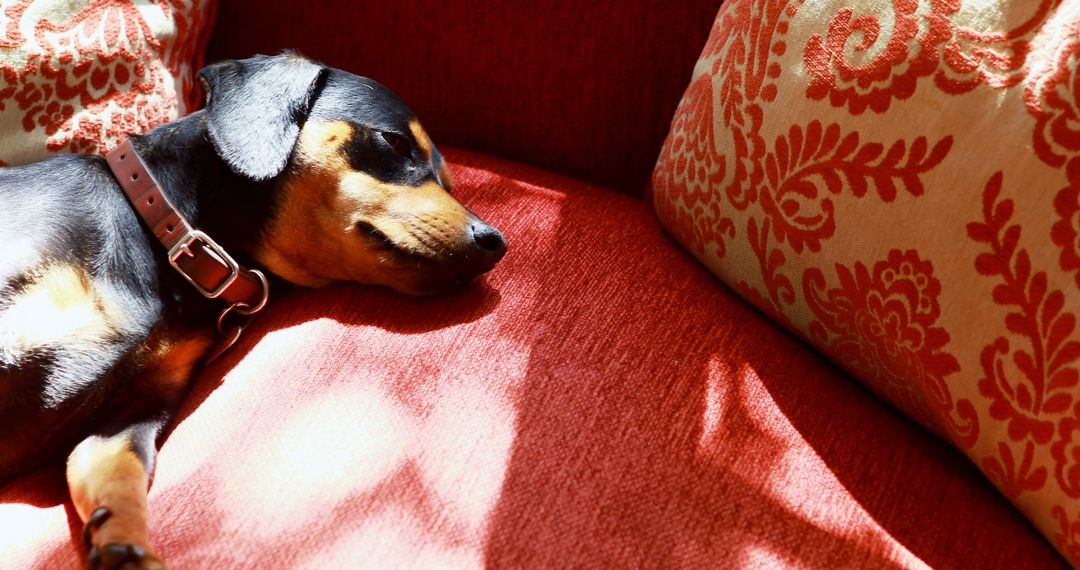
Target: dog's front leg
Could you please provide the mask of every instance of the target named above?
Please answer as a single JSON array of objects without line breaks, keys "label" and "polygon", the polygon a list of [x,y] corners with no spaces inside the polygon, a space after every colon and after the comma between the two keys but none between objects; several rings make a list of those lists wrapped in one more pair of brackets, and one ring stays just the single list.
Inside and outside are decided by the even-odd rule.
[{"label": "dog's front leg", "polygon": [[165,569],[164,565],[149,547],[147,525],[147,492],[156,454],[155,440],[164,422],[145,422],[91,436],[80,443],[69,457],[67,468],[68,485],[76,509],[85,526],[84,537],[90,550],[86,565],[92,569]]}]

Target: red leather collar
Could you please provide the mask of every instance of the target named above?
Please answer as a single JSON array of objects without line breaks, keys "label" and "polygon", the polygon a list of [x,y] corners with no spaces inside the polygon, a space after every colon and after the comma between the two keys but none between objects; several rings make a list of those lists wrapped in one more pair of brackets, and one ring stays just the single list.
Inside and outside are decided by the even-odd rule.
[{"label": "red leather collar", "polygon": [[170,264],[204,296],[211,299],[221,299],[229,304],[218,319],[218,329],[235,342],[244,326],[237,327],[227,334],[223,327],[225,318],[232,311],[242,315],[251,315],[263,309],[267,303],[269,288],[265,275],[260,271],[242,266],[209,236],[193,227],[190,223],[173,205],[128,139],[106,154],[108,165],[138,215],[166,249]]}]

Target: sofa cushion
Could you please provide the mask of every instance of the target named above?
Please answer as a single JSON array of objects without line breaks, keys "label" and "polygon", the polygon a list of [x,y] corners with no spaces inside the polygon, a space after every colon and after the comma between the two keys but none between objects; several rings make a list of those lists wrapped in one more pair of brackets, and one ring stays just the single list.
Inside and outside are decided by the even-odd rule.
[{"label": "sofa cushion", "polygon": [[35,161],[55,152],[105,152],[128,133],[139,133],[191,111],[198,105],[200,94],[194,83],[194,72],[201,64],[201,56],[215,0],[189,0],[180,2],[159,2],[141,6],[119,2],[7,2],[0,18],[0,131],[0,165],[14,165]]},{"label": "sofa cushion", "polygon": [[[906,567],[1051,568],[1063,565],[1053,550],[955,451],[881,404],[846,376],[739,300],[666,237],[646,203],[546,173],[466,152],[448,151],[462,201],[509,236],[509,255],[483,282],[455,297],[411,298],[380,289],[343,285],[315,291],[275,289],[272,304],[235,349],[204,372],[163,447],[150,496],[150,531],[161,554],[177,568],[735,567],[781,564],[798,567]],[[17,568],[76,567],[75,527],[59,472],[41,472],[0,490],[0,552]]]},{"label": "sofa cushion", "polygon": [[1080,15],[1074,3],[985,1],[892,3],[863,0],[831,0],[809,3],[762,0],[732,0],[723,7],[677,115],[655,174],[654,200],[665,225],[715,273],[783,325],[802,335],[896,406],[959,446],[1076,564],[1080,564],[1080,260],[1080,71]]},{"label": "sofa cushion", "polygon": [[208,51],[210,59],[247,57],[255,53],[276,53],[289,47],[338,67],[380,80],[402,97],[416,112],[436,141],[488,152],[639,195],[644,192],[670,120],[721,0],[649,0],[625,3],[613,0],[571,3],[414,0],[407,2],[360,0],[327,0],[303,4],[260,0],[223,1]]}]

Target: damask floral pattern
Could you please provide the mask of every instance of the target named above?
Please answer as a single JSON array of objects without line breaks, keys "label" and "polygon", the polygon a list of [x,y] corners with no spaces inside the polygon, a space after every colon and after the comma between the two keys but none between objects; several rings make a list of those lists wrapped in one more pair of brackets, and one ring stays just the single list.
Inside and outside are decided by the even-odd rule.
[{"label": "damask floral pattern", "polygon": [[791,127],[787,135],[779,135],[763,161],[765,177],[754,193],[771,221],[778,242],[788,242],[796,253],[801,253],[805,247],[814,252],[820,251],[822,242],[835,234],[834,206],[825,193],[839,195],[847,189],[853,197],[863,198],[871,187],[880,200],[887,203],[895,200],[900,190],[918,196],[925,191],[918,175],[939,164],[949,150],[951,138],[940,140],[928,154],[928,143],[922,136],[914,140],[909,151],[904,140],[898,140],[891,144],[886,152],[884,145],[877,143],[860,144],[859,132],[850,132],[841,137],[841,127],[835,123],[824,128],[814,120],[805,130],[796,125]]},{"label": "damask floral pattern", "polygon": [[1045,34],[1044,22],[1062,6],[1062,0],[1032,0],[1020,3],[1011,3],[1007,8],[1021,13],[1008,18],[1013,25],[1003,27],[997,22],[964,15],[961,9],[976,10],[985,6],[1006,8],[1004,4],[952,1],[953,11],[949,13],[950,36],[942,50],[940,65],[935,74],[935,82],[939,89],[948,93],[961,94],[983,85],[998,88],[1015,86],[1024,80],[1031,68],[1027,63],[1037,34]]},{"label": "damask floral pattern", "polygon": [[855,262],[853,269],[837,264],[836,269],[840,288],[825,291],[825,275],[819,269],[811,267],[803,274],[803,292],[817,320],[810,323],[810,338],[841,360],[861,378],[911,416],[962,444],[970,446],[977,435],[977,417],[970,402],[965,400],[960,405],[957,418],[952,417],[955,406],[944,379],[960,370],[957,358],[943,350],[950,342],[950,333],[936,325],[940,312],[939,299],[941,284],[933,275],[933,265],[913,250],[891,250],[887,259],[874,264],[872,273],[863,263]]},{"label": "damask floral pattern", "polygon": [[[1004,425],[1009,440],[1022,446],[1023,460],[1018,466],[1012,446],[999,444],[997,453],[983,457],[984,469],[1008,497],[1018,497],[1022,491],[1038,491],[1046,485],[1047,468],[1030,463],[1035,447],[1048,445],[1054,437],[1055,420],[1071,413],[1080,376],[1075,365],[1080,355],[1080,342],[1075,341],[1076,319],[1062,291],[1050,288],[1047,273],[1033,268],[1030,253],[1018,246],[1024,228],[1011,222],[1016,208],[1013,200],[1000,199],[1004,178],[999,171],[988,182],[983,196],[982,221],[969,223],[967,229],[970,239],[987,246],[989,250],[976,256],[975,268],[979,275],[999,280],[992,293],[994,305],[1010,308],[1005,317],[1006,333],[993,339],[981,352],[982,375],[978,382],[979,393],[989,401],[989,415]],[[1071,416],[1060,420],[1062,428],[1070,422]],[[1066,486],[1061,486],[1066,493],[1077,497]]]},{"label": "damask floral pattern", "polygon": [[1080,290],[1080,158],[1076,158],[1069,162],[1067,169],[1069,184],[1058,193],[1054,201],[1055,211],[1058,218],[1052,230],[1052,240],[1060,249],[1060,265],[1063,270],[1076,273],[1075,284]]},{"label": "damask floral pattern", "polygon": [[189,111],[198,100],[193,78],[193,63],[212,2],[197,0],[160,0],[147,6],[119,0],[97,0],[73,4],[13,0],[0,2],[0,71],[5,79],[0,94],[0,124],[6,125],[6,138],[0,145],[0,156],[5,162],[20,163],[41,158],[48,152],[104,152],[127,133],[144,131]]},{"label": "damask floral pattern", "polygon": [[1080,0],[894,0],[885,3],[866,0],[728,0],[721,9],[655,170],[653,196],[662,223],[720,277],[784,326],[800,334],[894,404],[965,451],[1005,495],[1013,499],[1074,564],[1080,564],[1080,374],[1080,92]]},{"label": "damask floral pattern", "polygon": [[[856,15],[853,7],[842,7],[833,18],[826,33],[812,35],[805,49],[805,65],[812,78],[807,87],[807,97],[821,99],[827,95],[834,107],[847,105],[852,113],[859,114],[869,108],[876,112],[885,112],[893,99],[907,99],[915,92],[918,79],[933,74],[939,65],[941,45],[950,37],[951,27],[948,15],[956,11],[958,2],[954,0],[934,0],[929,3],[929,15],[919,15],[920,1],[893,1],[892,33],[882,39],[882,19],[871,13]],[[856,35],[862,38],[852,47],[848,48]],[[876,55],[869,55],[870,47],[878,47]],[[877,46],[879,38],[883,45]]]},{"label": "damask floral pattern", "polygon": [[1039,158],[1051,166],[1061,167],[1071,158],[1080,154],[1080,17],[1075,16],[1077,7],[1074,1],[1059,8],[1067,17],[1054,22],[1053,33],[1041,38],[1033,58],[1029,63],[1030,73],[1024,92],[1027,109],[1037,120],[1032,137],[1035,150]]}]

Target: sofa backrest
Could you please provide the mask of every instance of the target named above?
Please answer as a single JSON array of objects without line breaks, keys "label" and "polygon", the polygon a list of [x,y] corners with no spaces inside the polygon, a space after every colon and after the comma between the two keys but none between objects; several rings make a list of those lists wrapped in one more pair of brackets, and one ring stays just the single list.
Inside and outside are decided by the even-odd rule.
[{"label": "sofa backrest", "polygon": [[674,113],[719,7],[720,0],[686,0],[491,2],[482,0],[386,2],[363,0],[328,0],[302,3],[279,0],[230,0],[221,3],[206,60],[243,57],[293,48],[329,64],[377,79],[395,91],[412,107],[438,144],[464,147],[539,166],[632,194],[643,193]]}]

